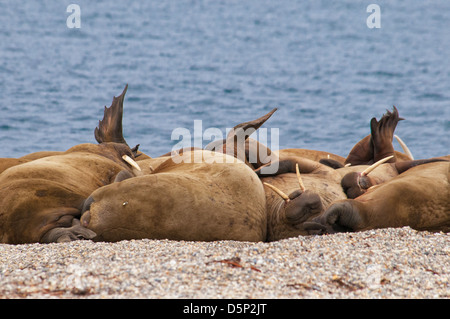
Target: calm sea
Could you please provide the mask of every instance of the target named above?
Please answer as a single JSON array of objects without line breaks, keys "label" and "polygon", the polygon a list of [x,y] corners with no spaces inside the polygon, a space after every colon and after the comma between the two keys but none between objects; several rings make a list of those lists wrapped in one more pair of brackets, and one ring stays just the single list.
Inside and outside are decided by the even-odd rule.
[{"label": "calm sea", "polygon": [[[17,157],[40,150],[65,150],[79,143],[95,142],[93,131],[103,115],[103,108],[110,105],[113,97],[119,95],[127,82],[129,86],[124,106],[124,135],[130,145],[141,144],[141,150],[154,157],[167,152],[179,141],[170,139],[174,128],[185,128],[193,132],[195,120],[201,120],[203,130],[214,127],[223,131],[239,123],[260,117],[275,107],[280,108],[263,127],[279,129],[279,148],[306,148],[322,150],[346,156],[354,144],[369,133],[369,122],[372,117],[379,118],[395,104],[404,120],[398,124],[396,132],[408,145],[416,159],[450,154],[450,1],[354,1],[279,1],[257,0],[203,1],[80,1],[9,1],[1,0],[0,15],[0,157]],[[380,7],[380,28],[368,28],[367,19],[372,13],[365,11],[372,2]],[[65,11],[71,3],[80,7],[80,28],[69,28],[66,21],[73,12]]]}]

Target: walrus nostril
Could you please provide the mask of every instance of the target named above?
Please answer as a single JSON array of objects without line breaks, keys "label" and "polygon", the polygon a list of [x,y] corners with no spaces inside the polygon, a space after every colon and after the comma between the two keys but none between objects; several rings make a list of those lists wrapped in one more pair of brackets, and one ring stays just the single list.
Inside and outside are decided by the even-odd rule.
[{"label": "walrus nostril", "polygon": [[84,227],[88,227],[88,224],[89,226],[91,216],[90,211],[86,211],[88,212],[85,212],[82,216],[80,220],[82,226]]}]

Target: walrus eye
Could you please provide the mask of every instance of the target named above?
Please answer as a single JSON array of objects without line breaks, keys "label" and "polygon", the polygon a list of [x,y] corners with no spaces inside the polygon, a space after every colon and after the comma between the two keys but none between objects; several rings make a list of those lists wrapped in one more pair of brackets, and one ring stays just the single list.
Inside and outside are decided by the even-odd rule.
[{"label": "walrus eye", "polygon": [[122,159],[130,165],[135,168],[139,171],[141,171],[141,169],[137,163],[131,158],[127,155],[123,155],[122,158]]}]

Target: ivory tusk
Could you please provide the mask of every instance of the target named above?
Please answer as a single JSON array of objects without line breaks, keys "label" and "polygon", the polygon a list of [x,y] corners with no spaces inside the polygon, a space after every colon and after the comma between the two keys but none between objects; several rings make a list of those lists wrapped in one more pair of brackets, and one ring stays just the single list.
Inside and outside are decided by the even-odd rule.
[{"label": "ivory tusk", "polygon": [[301,178],[298,164],[297,162],[296,167],[296,172],[300,188],[303,192],[306,190],[306,189]]},{"label": "ivory tusk", "polygon": [[137,163],[131,158],[127,155],[124,155],[123,154],[122,159],[133,167],[137,169],[139,171],[141,171],[141,169]]},{"label": "ivory tusk", "polygon": [[383,159],[378,161],[367,168],[361,173],[361,176],[366,176],[370,173],[376,168],[385,162],[394,157],[394,154]]},{"label": "ivory tusk", "polygon": [[276,187],[268,183],[264,182],[262,183],[267,186],[273,190],[275,192],[287,202],[291,200],[289,198],[286,194]]},{"label": "ivory tusk", "polygon": [[401,139],[396,135],[394,135],[394,136],[402,148],[405,154],[412,160],[414,160],[414,158],[411,152],[407,146],[406,143],[404,143],[402,139]]}]

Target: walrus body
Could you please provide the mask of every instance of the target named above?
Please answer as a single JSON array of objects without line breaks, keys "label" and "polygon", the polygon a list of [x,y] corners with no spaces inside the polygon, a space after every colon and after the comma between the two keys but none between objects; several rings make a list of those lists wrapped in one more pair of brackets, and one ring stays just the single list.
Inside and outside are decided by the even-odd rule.
[{"label": "walrus body", "polygon": [[[265,197],[262,185],[255,173],[243,162],[225,154],[214,154],[208,151],[185,152],[182,157],[186,162],[174,163],[171,158],[157,167],[152,174],[129,178],[119,182],[98,189],[87,199],[81,221],[83,225],[98,234],[92,239],[98,241],[117,241],[127,239],[138,239],[142,238],[205,241],[221,240],[264,241],[266,237],[266,218]],[[219,156],[223,159],[223,163],[211,163],[210,158]],[[193,162],[194,156],[204,156],[201,163]]]},{"label": "walrus body", "polygon": [[122,161],[121,155],[132,155],[128,147],[121,144],[109,143],[99,145],[89,144],[80,144],[68,150],[61,155],[49,156],[11,167],[0,174],[0,242],[13,244],[41,242],[52,242],[83,238],[89,238],[93,233],[76,225],[74,218],[80,216],[82,205],[86,197],[97,188],[105,185],[113,181],[116,174],[123,170],[131,169]]},{"label": "walrus body", "polygon": [[365,194],[353,199],[338,201],[334,203],[321,215],[314,220],[326,226],[330,233],[342,231],[360,231],[378,228],[409,226],[414,229],[421,230],[450,232],[450,162],[436,162],[414,167],[385,183],[376,186],[368,190]]}]

